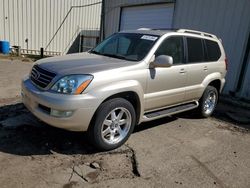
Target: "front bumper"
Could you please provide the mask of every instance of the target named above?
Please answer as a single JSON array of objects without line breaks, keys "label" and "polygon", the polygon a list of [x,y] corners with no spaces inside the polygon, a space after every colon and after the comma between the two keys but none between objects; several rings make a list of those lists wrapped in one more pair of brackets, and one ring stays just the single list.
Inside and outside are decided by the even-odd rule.
[{"label": "front bumper", "polygon": [[[72,131],[86,131],[88,128],[91,120],[94,114],[100,103],[98,99],[93,96],[87,94],[75,95],[68,95],[53,93],[46,91],[42,91],[34,86],[29,78],[25,78],[22,82],[22,100],[25,106],[37,117],[41,120],[50,125],[60,128]],[[64,111],[73,111],[73,114],[69,117],[55,117],[50,115],[49,109]]]}]

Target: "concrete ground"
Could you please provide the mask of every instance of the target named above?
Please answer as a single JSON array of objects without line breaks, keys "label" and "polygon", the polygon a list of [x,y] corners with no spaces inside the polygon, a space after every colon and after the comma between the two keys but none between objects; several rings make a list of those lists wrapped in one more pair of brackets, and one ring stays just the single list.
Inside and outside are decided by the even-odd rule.
[{"label": "concrete ground", "polygon": [[[22,62],[13,63],[0,61],[1,80],[0,85],[1,100],[0,107],[0,169],[0,187],[119,187],[222,187],[250,187],[250,138],[248,121],[237,121],[227,115],[228,111],[236,117],[238,111],[248,114],[249,110],[233,107],[227,104],[219,104],[217,111],[213,117],[206,119],[195,118],[191,112],[138,125],[126,144],[120,148],[114,151],[99,153],[87,143],[86,133],[80,133],[70,132],[54,128],[44,124],[31,115],[19,101],[19,89],[20,78],[29,71],[31,64]],[[5,90],[9,88],[13,88],[10,96]]]}]

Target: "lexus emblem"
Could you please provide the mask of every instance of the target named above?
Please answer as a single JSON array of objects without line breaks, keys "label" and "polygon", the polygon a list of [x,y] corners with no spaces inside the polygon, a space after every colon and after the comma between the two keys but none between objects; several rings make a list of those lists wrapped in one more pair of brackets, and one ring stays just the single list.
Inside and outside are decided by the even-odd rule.
[{"label": "lexus emblem", "polygon": [[34,69],[33,75],[34,79],[38,80],[40,76],[40,73],[35,70]]}]

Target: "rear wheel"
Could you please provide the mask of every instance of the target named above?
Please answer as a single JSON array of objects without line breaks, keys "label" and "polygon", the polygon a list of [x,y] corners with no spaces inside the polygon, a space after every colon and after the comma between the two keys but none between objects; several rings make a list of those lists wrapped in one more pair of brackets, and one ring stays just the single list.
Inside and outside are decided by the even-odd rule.
[{"label": "rear wheel", "polygon": [[200,102],[200,105],[198,109],[199,115],[202,117],[207,117],[211,116],[217,104],[218,100],[218,92],[216,88],[212,86],[207,86],[207,87],[204,92],[199,102]]},{"label": "rear wheel", "polygon": [[130,102],[122,98],[116,98],[107,101],[100,105],[96,113],[95,118],[93,122],[89,131],[89,135],[91,140],[95,147],[96,147],[100,150],[111,150],[116,148],[120,146],[126,142],[133,130],[135,125],[135,121],[136,117],[134,108]]}]

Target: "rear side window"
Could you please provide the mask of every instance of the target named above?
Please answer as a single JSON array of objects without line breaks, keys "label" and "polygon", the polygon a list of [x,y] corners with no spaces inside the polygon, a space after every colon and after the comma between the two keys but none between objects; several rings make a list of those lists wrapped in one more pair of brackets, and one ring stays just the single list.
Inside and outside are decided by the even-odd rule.
[{"label": "rear side window", "polygon": [[196,38],[187,37],[187,41],[188,55],[188,62],[190,63],[203,62],[205,58],[204,57],[204,52],[202,43],[202,39]]},{"label": "rear side window", "polygon": [[221,54],[221,53],[218,43],[210,40],[205,40],[205,44],[207,52],[207,56],[206,59],[208,61],[216,61],[220,58]]}]

